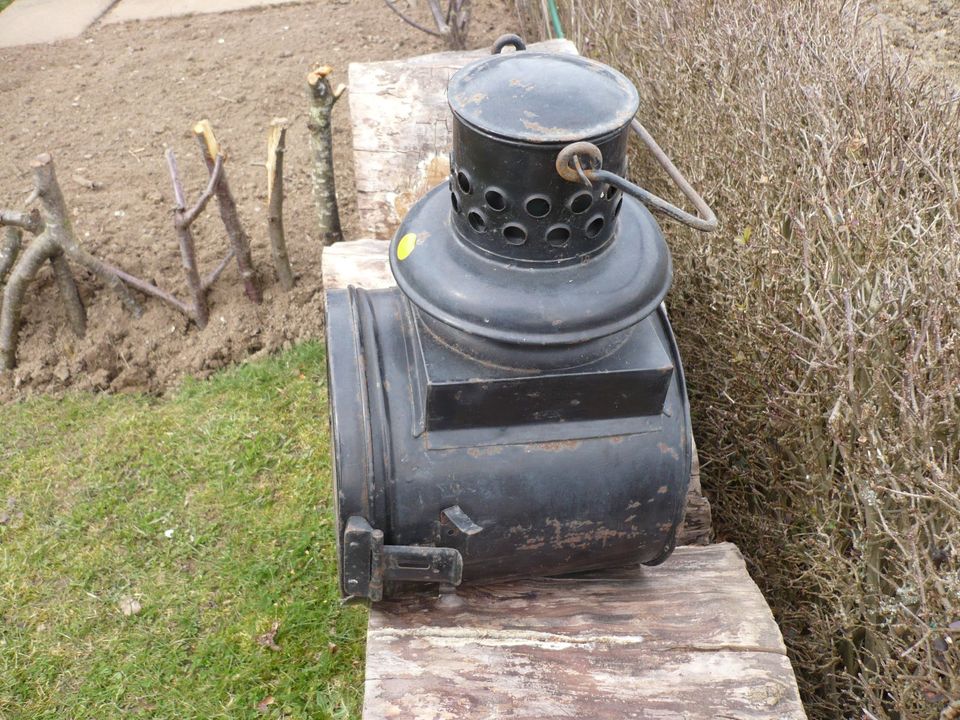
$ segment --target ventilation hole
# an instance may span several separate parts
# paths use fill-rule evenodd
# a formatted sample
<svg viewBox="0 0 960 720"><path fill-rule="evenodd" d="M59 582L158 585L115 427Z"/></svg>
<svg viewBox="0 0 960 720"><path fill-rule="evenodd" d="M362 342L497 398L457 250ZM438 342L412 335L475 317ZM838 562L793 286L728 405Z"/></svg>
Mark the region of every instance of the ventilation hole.
<svg viewBox="0 0 960 720"><path fill-rule="evenodd" d="M511 224L503 227L503 235L507 242L512 245L521 245L525 243L527 238L526 230L521 226L515 224Z"/></svg>
<svg viewBox="0 0 960 720"><path fill-rule="evenodd" d="M485 194L486 204L495 211L501 211L505 209L506 205L505 199L502 193L495 189L490 189Z"/></svg>
<svg viewBox="0 0 960 720"><path fill-rule="evenodd" d="M551 206L549 200L543 197L537 196L528 200L526 204L526 209L529 214L534 217L539 218L546 216L550 212Z"/></svg>
<svg viewBox="0 0 960 720"><path fill-rule="evenodd" d="M471 192L471 185L469 180L467 176L462 170L457 173L457 181L460 188L463 193L468 194Z"/></svg>
<svg viewBox="0 0 960 720"><path fill-rule="evenodd" d="M608 186L606 193L608 201L612 202L613 201L620 197L620 190L612 186Z"/></svg>
<svg viewBox="0 0 960 720"><path fill-rule="evenodd" d="M591 220L586 229L586 235L590 238L596 237L601 231L605 223L603 216L598 216Z"/></svg>
<svg viewBox="0 0 960 720"><path fill-rule="evenodd" d="M621 196L618 201L615 208L614 213L615 216L619 215L620 212L623 204L623 197Z"/></svg>
<svg viewBox="0 0 960 720"><path fill-rule="evenodd" d="M563 247L568 243L571 233L568 227L564 225L557 225L549 229L546 236L546 238L549 244L554 247Z"/></svg>
<svg viewBox="0 0 960 720"><path fill-rule="evenodd" d="M570 202L569 206L571 211L576 214L580 214L584 212L592 205L593 199L592 195L588 191L583 191L574 196Z"/></svg>
<svg viewBox="0 0 960 720"><path fill-rule="evenodd" d="M475 231L481 231L485 228L486 222L482 215L476 211L470 211L468 214L468 221Z"/></svg>
<svg viewBox="0 0 960 720"><path fill-rule="evenodd" d="M455 193L451 192L451 200L452 206L456 213L460 213L460 204L458 199Z"/></svg>

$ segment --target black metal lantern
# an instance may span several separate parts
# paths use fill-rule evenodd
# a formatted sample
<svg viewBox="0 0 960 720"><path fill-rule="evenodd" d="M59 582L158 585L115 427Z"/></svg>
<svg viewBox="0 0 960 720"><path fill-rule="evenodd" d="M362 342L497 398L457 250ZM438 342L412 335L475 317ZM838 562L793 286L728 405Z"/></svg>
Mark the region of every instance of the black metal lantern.
<svg viewBox="0 0 960 720"><path fill-rule="evenodd" d="M510 35L498 42L493 55L465 67L453 77L447 91L454 124L450 182L432 190L409 211L390 246L390 263L399 288L386 290L333 290L328 293L327 336L341 587L344 596L378 600L410 583L458 584L463 580L566 573L632 561L659 563L671 553L684 508L692 451L688 404L679 355L662 302L671 282L671 261L663 236L645 204L701 229L713 229L715 218L640 127L641 136L706 219L689 216L625 180L627 143L639 102L635 87L618 71L583 57L529 52L499 53L506 44L524 50L521 40Z"/></svg>

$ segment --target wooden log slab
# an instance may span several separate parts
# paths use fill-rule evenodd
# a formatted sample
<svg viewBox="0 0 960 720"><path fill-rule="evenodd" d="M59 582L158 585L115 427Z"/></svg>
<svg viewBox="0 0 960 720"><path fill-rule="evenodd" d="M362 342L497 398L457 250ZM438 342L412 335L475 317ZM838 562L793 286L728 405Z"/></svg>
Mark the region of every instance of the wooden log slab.
<svg viewBox="0 0 960 720"><path fill-rule="evenodd" d="M395 287L395 283L388 261L388 241L365 239L338 243L325 249L322 258L322 275L325 290L352 286L368 289ZM702 494L698 457L695 446L690 486L688 492L685 518L677 539L678 545L706 544L712 540L712 525L710 503Z"/></svg>
<svg viewBox="0 0 960 720"><path fill-rule="evenodd" d="M350 64L348 70L349 100L352 128L360 236L389 239L407 210L429 189L446 181L450 170L448 158L451 144L452 121L446 98L447 85L451 76L464 65L489 53L489 48L472 51L443 52L400 60ZM529 50L577 54L575 44L565 40L551 40L530 45Z"/></svg>
<svg viewBox="0 0 960 720"><path fill-rule="evenodd" d="M521 580L493 585L460 588L455 595L380 603L371 609L368 630L363 720L420 720L501 718L539 720L559 718L678 720L802 720L806 718L779 629L735 545L723 544L679 548L665 564L654 568L631 567L562 578Z"/></svg>

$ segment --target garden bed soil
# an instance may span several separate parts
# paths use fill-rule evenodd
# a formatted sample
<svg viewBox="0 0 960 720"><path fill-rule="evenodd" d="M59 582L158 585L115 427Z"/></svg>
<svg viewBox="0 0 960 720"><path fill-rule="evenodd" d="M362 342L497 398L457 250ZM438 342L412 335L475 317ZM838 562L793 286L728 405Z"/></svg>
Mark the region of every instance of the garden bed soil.
<svg viewBox="0 0 960 720"><path fill-rule="evenodd" d="M381 60L443 50L442 42L403 24L380 0L329 0L218 15L205 15L118 25L95 25L77 40L0 50L0 207L20 210L32 187L30 163L40 152L52 153L78 238L91 253L187 298L172 219L172 193L163 153L167 147L175 148L189 197L196 198L207 178L190 127L201 118L210 118L227 155L226 169L264 286L264 304L255 307L246 299L234 264L211 290L211 322L203 332L158 300L143 298L145 312L139 320L124 312L115 296L85 271L74 267L89 317L87 336L79 340L69 330L51 270L45 267L29 290L23 318L18 368L0 375L0 402L72 389L162 393L187 376L203 377L228 365L322 336L321 247L316 235L311 194L305 75L317 63L334 66L333 84L346 80L348 62ZM285 221L288 246L297 284L290 293L282 292L274 277L267 238L265 160L266 131L273 116L288 117ZM347 239L355 238L354 187L348 109L346 101L336 106L334 135L338 191ZM479 47L515 28L513 4L502 0L476 1L470 43ZM228 242L213 202L194 227L201 273L211 270L226 252Z"/></svg>

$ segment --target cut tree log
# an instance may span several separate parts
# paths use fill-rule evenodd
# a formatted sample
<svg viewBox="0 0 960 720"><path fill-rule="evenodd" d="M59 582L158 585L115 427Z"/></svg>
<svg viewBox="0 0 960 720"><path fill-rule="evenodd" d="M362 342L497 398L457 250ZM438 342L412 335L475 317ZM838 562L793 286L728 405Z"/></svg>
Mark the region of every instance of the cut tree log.
<svg viewBox="0 0 960 720"><path fill-rule="evenodd" d="M318 230L322 244L327 247L343 239L336 192L333 158L332 119L332 109L346 88L341 84L334 91L328 79L334 68L324 65L313 70L307 75L308 94L311 104L309 113L308 128L310 132L313 158L313 195L317 212Z"/></svg>
<svg viewBox="0 0 960 720"><path fill-rule="evenodd" d="M557 578L533 578L488 585L460 586L455 594L394 600L373 605L369 616L363 716L364 720L504 717L519 720L568 717L601 720L640 718L647 720L806 720L794 673L775 619L734 544L679 548L664 564L654 567L629 566Z"/></svg>
<svg viewBox="0 0 960 720"><path fill-rule="evenodd" d="M124 307L138 318L143 310L113 268L88 252L78 244L74 235L61 189L57 181L53 161L49 154L41 154L32 164L35 188L31 198L40 199L42 214L30 213L0 212L0 224L16 226L39 234L20 254L3 289L3 301L0 310L0 371L15 368L23 303L27 289L44 263L50 260L66 311L68 321L74 333L82 337L86 330L86 313L69 266L66 262L68 258L87 269L118 295ZM9 233L4 247L13 247Z"/></svg>
<svg viewBox="0 0 960 720"><path fill-rule="evenodd" d="M229 187L226 172L222 171L215 191L222 220L231 244L233 255L237 263L247 297L256 304L262 303L262 293L252 259L249 239L240 222L236 204ZM194 133L201 150L201 154L211 176L214 171L217 157L223 154L210 122L205 119L198 122L194 127Z"/></svg>
<svg viewBox="0 0 960 720"><path fill-rule="evenodd" d="M285 118L274 118L268 134L266 167L267 171L268 228L273 260L279 283L284 290L291 290L294 284L294 277L291 269L285 241L283 221L283 203L284 199L283 176L283 158L285 150L285 139L288 122Z"/></svg>

